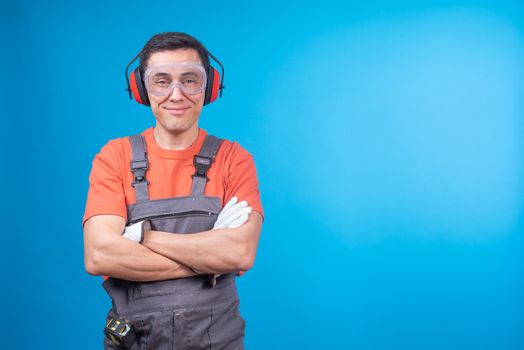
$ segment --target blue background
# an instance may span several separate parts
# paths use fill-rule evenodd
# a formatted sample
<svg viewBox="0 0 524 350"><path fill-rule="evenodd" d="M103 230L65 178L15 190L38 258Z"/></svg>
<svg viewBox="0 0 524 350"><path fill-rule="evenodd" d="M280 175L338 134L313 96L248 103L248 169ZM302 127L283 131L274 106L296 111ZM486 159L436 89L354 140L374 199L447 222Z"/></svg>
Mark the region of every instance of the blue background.
<svg viewBox="0 0 524 350"><path fill-rule="evenodd" d="M92 1L45 2L13 1L1 4L3 85L2 90L2 181L4 230L0 260L2 268L2 349L101 349L103 323L110 302L100 286L101 279L85 274L81 225L92 158L109 139L137 133L155 123L150 110L130 101L125 92L124 67L153 34L164 31L185 31L199 38L226 67L224 98L204 109L200 125L210 132L239 142L255 156L266 215L255 268L238 281L242 312L247 322L247 349L524 349L524 185L524 6L516 2L452 1L336 2L327 0L312 2L268 1L264 2Z"/></svg>

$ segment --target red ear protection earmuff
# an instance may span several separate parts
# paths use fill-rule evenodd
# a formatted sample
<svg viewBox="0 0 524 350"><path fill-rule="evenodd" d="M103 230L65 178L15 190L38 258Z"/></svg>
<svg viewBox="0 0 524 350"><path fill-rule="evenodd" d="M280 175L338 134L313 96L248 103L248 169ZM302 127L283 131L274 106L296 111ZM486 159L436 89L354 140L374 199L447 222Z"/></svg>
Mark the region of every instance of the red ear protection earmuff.
<svg viewBox="0 0 524 350"><path fill-rule="evenodd" d="M210 68L207 73L207 81L205 94L204 105L206 105L216 100L219 95L220 90L220 97L222 94L222 89L225 87L221 83L220 79L220 75L217 70L210 66Z"/></svg>
<svg viewBox="0 0 524 350"><path fill-rule="evenodd" d="M128 74L129 68L134 61L137 60L140 55L140 53L130 61L126 67L126 76L127 86L126 90L128 91L130 99L133 99L139 103L150 107L150 102L142 75L140 71L139 67L135 68L131 74ZM222 65L211 53L207 52L209 57L219 64L222 71L222 75L213 67L210 65L206 73L207 75L207 80L205 92L204 105L206 105L214 101L219 97L222 97L222 90L226 87L223 85L224 75L224 69Z"/></svg>
<svg viewBox="0 0 524 350"><path fill-rule="evenodd" d="M131 98L141 104L148 106L150 105L150 103L146 88L141 74L138 66L131 74L128 81L128 90ZM127 78L127 71L126 76Z"/></svg>

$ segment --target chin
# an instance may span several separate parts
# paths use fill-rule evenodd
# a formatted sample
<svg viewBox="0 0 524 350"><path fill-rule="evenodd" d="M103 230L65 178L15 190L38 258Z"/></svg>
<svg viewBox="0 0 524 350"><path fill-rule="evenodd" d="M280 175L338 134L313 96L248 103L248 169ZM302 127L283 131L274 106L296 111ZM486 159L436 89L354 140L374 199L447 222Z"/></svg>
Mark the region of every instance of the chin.
<svg viewBox="0 0 524 350"><path fill-rule="evenodd" d="M185 132L191 129L196 123L189 123L181 121L182 122L174 122L174 124L172 120L164 123L158 122L157 122L162 128L169 132L174 133L180 133Z"/></svg>

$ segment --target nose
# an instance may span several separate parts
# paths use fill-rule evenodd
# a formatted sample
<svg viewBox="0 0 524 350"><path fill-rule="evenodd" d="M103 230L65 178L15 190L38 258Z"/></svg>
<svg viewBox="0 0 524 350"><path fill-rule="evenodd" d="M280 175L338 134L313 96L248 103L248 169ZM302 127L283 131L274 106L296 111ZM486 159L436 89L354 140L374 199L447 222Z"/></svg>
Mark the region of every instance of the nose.
<svg viewBox="0 0 524 350"><path fill-rule="evenodd" d="M183 94L179 86L177 85L176 84L173 88L172 93L171 91L170 99L174 100L178 100L182 99L183 95Z"/></svg>

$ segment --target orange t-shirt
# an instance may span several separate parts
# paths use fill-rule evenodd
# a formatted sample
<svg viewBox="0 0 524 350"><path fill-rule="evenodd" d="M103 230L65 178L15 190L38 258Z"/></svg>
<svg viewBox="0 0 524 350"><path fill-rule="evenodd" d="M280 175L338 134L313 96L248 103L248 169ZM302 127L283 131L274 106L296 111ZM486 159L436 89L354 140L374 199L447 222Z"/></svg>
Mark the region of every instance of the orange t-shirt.
<svg viewBox="0 0 524 350"><path fill-rule="evenodd" d="M109 141L94 158L89 180L90 184L83 221L83 225L91 216L103 214L119 215L127 220L127 206L136 202L135 190L132 186L133 176L130 167L130 162L132 158L130 140L126 137ZM149 182L148 188L150 200L191 195L192 176L195 172L193 158L199 151L207 134L204 130L200 129L196 141L188 148L184 150L172 150L162 149L156 142L153 135L153 126L140 133L145 137L147 155L149 167L146 173L146 178ZM234 196L246 201L252 208L263 216L263 212L253 157L237 143L224 140L220 147L213 164L207 173L209 180L206 185L205 196L214 196L222 198L222 206Z"/></svg>

